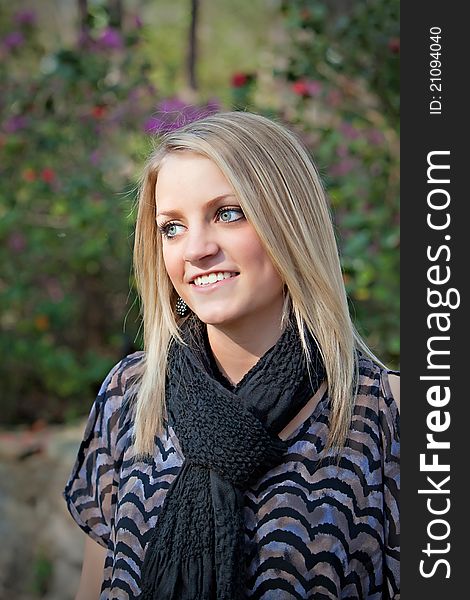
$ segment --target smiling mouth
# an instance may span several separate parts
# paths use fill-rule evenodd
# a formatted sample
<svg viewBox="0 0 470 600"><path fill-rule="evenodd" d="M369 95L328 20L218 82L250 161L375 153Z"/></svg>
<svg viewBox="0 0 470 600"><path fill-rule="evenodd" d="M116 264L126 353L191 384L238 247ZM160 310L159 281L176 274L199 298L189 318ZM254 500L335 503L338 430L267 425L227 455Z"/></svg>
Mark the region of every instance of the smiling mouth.
<svg viewBox="0 0 470 600"><path fill-rule="evenodd" d="M208 275L197 277L190 283L198 287L203 287L212 285L220 282L225 280L233 278L239 275L239 272L218 272L216 273L212 273Z"/></svg>

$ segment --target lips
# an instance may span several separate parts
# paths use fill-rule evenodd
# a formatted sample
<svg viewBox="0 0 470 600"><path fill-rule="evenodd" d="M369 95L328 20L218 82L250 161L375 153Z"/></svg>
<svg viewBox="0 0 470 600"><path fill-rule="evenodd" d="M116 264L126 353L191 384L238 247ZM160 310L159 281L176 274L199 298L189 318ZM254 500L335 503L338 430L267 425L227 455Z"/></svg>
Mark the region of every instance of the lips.
<svg viewBox="0 0 470 600"><path fill-rule="evenodd" d="M220 282L237 276L240 273L233 271L215 271L203 274L194 277L190 283L198 287L202 287Z"/></svg>
<svg viewBox="0 0 470 600"><path fill-rule="evenodd" d="M212 283L211 282L203 284L198 285L193 283L191 288L195 294L201 294L210 293L216 290L222 289L228 286L232 286L234 281L237 280L239 273L233 272L232 276L222 279L216 281Z"/></svg>

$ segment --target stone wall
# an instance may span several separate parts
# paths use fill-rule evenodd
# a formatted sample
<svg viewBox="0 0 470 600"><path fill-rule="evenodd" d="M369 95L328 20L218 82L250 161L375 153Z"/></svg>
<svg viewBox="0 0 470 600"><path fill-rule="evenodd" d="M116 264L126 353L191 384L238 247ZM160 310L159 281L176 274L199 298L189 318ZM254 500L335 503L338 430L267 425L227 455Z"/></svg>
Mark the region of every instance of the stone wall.
<svg viewBox="0 0 470 600"><path fill-rule="evenodd" d="M55 427L39 426L36 431L0 431L0 600L35 600L40 597L49 600L73 600L79 581L85 535L74 522L69 514L62 496L62 491L73 465L84 428L84 421L73 427Z"/></svg>

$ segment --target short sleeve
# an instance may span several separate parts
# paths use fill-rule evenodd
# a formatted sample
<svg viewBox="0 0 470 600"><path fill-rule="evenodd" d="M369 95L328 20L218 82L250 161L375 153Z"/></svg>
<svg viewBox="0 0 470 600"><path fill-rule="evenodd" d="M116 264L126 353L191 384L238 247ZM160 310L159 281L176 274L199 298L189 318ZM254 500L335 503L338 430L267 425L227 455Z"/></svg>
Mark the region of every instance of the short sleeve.
<svg viewBox="0 0 470 600"><path fill-rule="evenodd" d="M113 526L119 480L119 473L124 441L123 431L125 418L124 410L124 400L126 388L126 375L133 358L141 352L124 359L114 366L105 379L92 406L85 429L83 440L80 445L76 461L63 493L69 512L78 525L95 541L104 547L108 547Z"/></svg>
<svg viewBox="0 0 470 600"><path fill-rule="evenodd" d="M383 371L381 375L381 383L379 403L379 409L382 447L383 451L384 515L385 550L384 559L384 572L385 586L388 592L387 598L398 600L400 596L400 531L399 508L400 473L400 417L398 407L392 395L387 372Z"/></svg>

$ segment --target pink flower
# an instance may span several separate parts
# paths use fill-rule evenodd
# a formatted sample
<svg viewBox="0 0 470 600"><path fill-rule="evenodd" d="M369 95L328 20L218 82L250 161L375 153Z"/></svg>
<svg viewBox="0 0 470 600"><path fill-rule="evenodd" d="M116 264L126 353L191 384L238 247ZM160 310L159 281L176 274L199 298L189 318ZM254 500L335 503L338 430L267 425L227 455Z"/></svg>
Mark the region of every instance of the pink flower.
<svg viewBox="0 0 470 600"><path fill-rule="evenodd" d="M351 158L345 158L337 163L331 167L330 172L331 176L336 177L341 177L346 175L351 172L356 167L357 161Z"/></svg>
<svg viewBox="0 0 470 600"><path fill-rule="evenodd" d="M26 128L28 121L26 117L22 115L17 115L9 118L4 124L4 129L6 133L14 133L20 130Z"/></svg>
<svg viewBox="0 0 470 600"><path fill-rule="evenodd" d="M26 239L22 233L18 232L12 232L8 239L8 247L15 252L20 252L25 249L26 245Z"/></svg>
<svg viewBox="0 0 470 600"><path fill-rule="evenodd" d="M4 36L3 43L4 47L8 50L13 50L21 46L24 42L24 37L22 33L18 31L14 31Z"/></svg>
<svg viewBox="0 0 470 600"><path fill-rule="evenodd" d="M359 138L360 134L359 130L350 123L346 122L343 122L340 127L341 132L345 138L351 140L355 140Z"/></svg>
<svg viewBox="0 0 470 600"><path fill-rule="evenodd" d="M122 48L123 44L121 33L117 30L113 28L109 27L102 32L98 40L98 42L102 47L112 49L118 49Z"/></svg>
<svg viewBox="0 0 470 600"><path fill-rule="evenodd" d="M101 154L99 150L95 150L91 153L90 158L90 163L95 166L98 165L101 159Z"/></svg>
<svg viewBox="0 0 470 600"><path fill-rule="evenodd" d="M164 100L158 105L156 113L149 118L144 125L144 129L147 133L156 134L176 130L191 122L198 120L216 112L220 108L215 99L212 99L204 106L193 105L187 104L178 98L170 98Z"/></svg>
<svg viewBox="0 0 470 600"><path fill-rule="evenodd" d="M367 133L367 138L370 144L375 145L381 145L384 143L385 139L384 134L378 129L372 129Z"/></svg>
<svg viewBox="0 0 470 600"><path fill-rule="evenodd" d="M64 292L57 278L52 277L48 277L45 281L45 286L50 299L55 303L60 302L64 297Z"/></svg>
<svg viewBox="0 0 470 600"><path fill-rule="evenodd" d="M17 25L22 26L31 26L35 25L36 21L36 13L32 10L25 9L17 12L14 16L14 21Z"/></svg>
<svg viewBox="0 0 470 600"><path fill-rule="evenodd" d="M308 93L309 91L310 96L316 96L320 94L323 88L323 86L321 82L317 80L309 80L306 82Z"/></svg>

